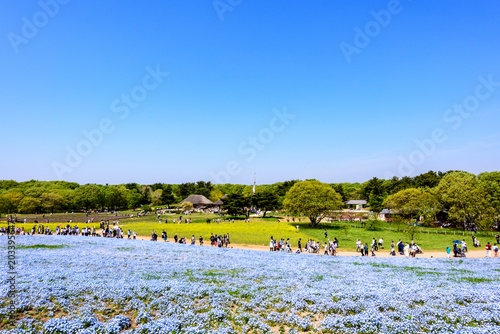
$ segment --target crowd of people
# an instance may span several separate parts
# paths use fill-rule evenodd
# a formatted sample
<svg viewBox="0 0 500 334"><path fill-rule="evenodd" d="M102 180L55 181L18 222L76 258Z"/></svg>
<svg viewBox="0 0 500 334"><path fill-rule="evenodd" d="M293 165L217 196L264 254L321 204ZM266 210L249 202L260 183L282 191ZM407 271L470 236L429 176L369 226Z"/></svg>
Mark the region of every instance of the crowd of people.
<svg viewBox="0 0 500 334"><path fill-rule="evenodd" d="M213 247L225 247L227 248L230 243L229 237L229 233L222 235L218 235L211 232L210 241L210 245ZM175 243L183 244L187 244L187 238L185 237L179 238L176 232L173 238ZM150 241L158 241L158 236L154 229L151 234L151 238ZM161 238L167 243L167 233L164 229L161 234ZM134 240L136 236L135 230L132 232L128 229L128 238L129 240L132 233ZM198 244L203 246L204 242L203 236L200 235L198 239ZM196 239L195 235L192 235L191 240L191 245L196 245Z"/></svg>
<svg viewBox="0 0 500 334"><path fill-rule="evenodd" d="M80 229L77 225L71 226L71 219L66 226L57 226L54 232L42 224L35 224L30 230L23 227L14 227L10 225L0 227L0 235L12 234L25 235L43 234L48 235L67 235L118 238L124 238L124 233L119 225L119 221L112 221L112 228L109 221L101 220L99 228L101 229L100 234L95 226L86 226ZM319 240L308 239L303 248L301 237L299 239L295 253L305 253L319 254L322 248L325 255L336 255L339 244L337 237L332 240L328 239L328 232L325 228L324 235L326 240L323 244ZM409 257L414 257L418 254L423 254L422 248L412 240L410 243L400 240L396 243L392 240L389 254L393 256L402 255ZM376 256L376 252L384 248L384 241L382 237L377 240L373 238L370 243L363 243L359 238L356 242L356 252L360 252L362 256ZM271 236L269 244L270 251L293 252L290 239L275 239ZM468 249L465 239L460 242L454 240L453 247L447 246L446 251L448 258L453 250L453 257L465 257ZM219 235L211 233L210 238L210 246L215 247L229 247L229 234ZM485 247L487 257L498 257L498 246L500 242L500 237L498 232L495 237L497 242L492 245L488 242ZM173 223L190 223L191 219L180 216L173 219ZM175 243L188 244L187 237L179 238L176 233L173 238ZM481 243L476 236L472 234L472 245L476 248L481 247ZM207 223L213 222L217 223L226 222L226 218L207 218ZM127 234L128 239L137 239L137 233L128 229ZM158 236L153 229L151 236L151 241L158 241ZM167 232L163 230L160 237L167 242ZM190 241L191 245L196 245L196 238L193 234ZM198 244L203 246L203 237L199 235ZM85 223L93 223L95 218L88 218ZM159 220L162 224L160 212L156 211ZM12 221L17 222L17 216ZM168 223L168 217L163 222ZM227 222L233 222L229 218Z"/></svg>

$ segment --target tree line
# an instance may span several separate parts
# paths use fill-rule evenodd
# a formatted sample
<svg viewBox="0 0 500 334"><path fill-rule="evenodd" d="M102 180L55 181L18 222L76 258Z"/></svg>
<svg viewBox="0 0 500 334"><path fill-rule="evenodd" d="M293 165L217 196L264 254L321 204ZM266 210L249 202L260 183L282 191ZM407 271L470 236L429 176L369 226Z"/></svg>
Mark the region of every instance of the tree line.
<svg viewBox="0 0 500 334"><path fill-rule="evenodd" d="M292 180L257 186L253 197L253 186L236 184L214 184L204 181L175 184L158 183L147 185L129 183L117 185L79 184L74 182L58 181L32 181L18 182L11 180L1 180L0 185L0 213L42 213L87 210L118 210L138 208L143 205L170 206L193 194L203 195L214 202L220 199L224 201L224 208L232 215L248 215L251 208L261 209L265 213L271 210L286 209L284 203L290 189L302 181ZM461 171L436 172L430 171L414 177L394 177L390 179L380 179L376 177L362 183L333 183L327 184L341 204L353 199L365 199L370 210L378 212L385 208L391 209L400 216L410 219L423 216L429 219L435 219L439 213L444 213L453 224L475 223L485 228L497 220L500 213L500 172L486 172L476 175ZM324 210L330 209L326 205Z"/></svg>

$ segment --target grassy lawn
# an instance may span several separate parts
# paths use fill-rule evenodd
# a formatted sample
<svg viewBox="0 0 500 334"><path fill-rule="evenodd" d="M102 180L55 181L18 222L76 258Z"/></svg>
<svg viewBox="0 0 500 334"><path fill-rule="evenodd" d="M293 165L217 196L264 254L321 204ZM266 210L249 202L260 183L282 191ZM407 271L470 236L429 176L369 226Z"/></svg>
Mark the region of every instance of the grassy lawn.
<svg viewBox="0 0 500 334"><path fill-rule="evenodd" d="M195 214L183 216L183 220L190 217L193 223L173 223L173 219L180 215L161 215L162 222L160 225L156 215L130 218L118 218L113 214L102 214L91 223L86 224L85 220L89 218L83 213L76 213L72 215L58 214L44 217L50 219L50 223L46 224L40 215L28 215L18 216L18 227L24 226L28 232L33 228L35 216L40 223L54 231L58 225L67 226L69 219L73 220L71 226L77 225L81 228L87 226L99 228L100 219L110 222L110 227L117 219L126 236L127 229L135 230L138 235L150 236L153 229L160 235L163 229L171 238L176 232L179 237L185 237L189 240L194 233L197 241L200 235L208 242L211 233L218 235L229 233L231 242L246 245L268 245L270 237L290 239L294 249L297 245L298 239L301 238L304 245L307 239L313 239L322 242L326 241L323 230L327 229L329 239L336 237L339 241L340 250L353 251L358 238L370 245L372 238L378 239L383 237L386 249L390 248L391 241L411 241L408 235L403 231L406 226L397 226L382 222L375 227L359 227L359 222L345 222L321 223L315 228L311 228L309 222L303 222L287 223L283 217L270 216L265 218L251 218L251 223L246 223L241 219L234 222L216 223L206 223L206 219L220 218L216 215L210 214ZM425 250L433 250L444 251L447 245L452 246L452 241L465 239L469 245L469 249L473 249L471 235L460 230L421 227L413 239ZM488 242L496 242L490 231L488 234L478 233L477 236L483 246ZM25 217L28 220L26 224L22 223ZM165 225L165 218L170 221ZM295 228L299 224L299 231ZM130 212L122 212L123 215Z"/></svg>

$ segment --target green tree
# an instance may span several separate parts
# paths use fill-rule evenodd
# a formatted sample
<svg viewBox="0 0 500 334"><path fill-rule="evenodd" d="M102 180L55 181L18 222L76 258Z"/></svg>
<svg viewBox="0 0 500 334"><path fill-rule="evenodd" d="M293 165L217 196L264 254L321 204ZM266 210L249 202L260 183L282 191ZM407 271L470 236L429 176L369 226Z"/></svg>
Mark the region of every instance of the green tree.
<svg viewBox="0 0 500 334"><path fill-rule="evenodd" d="M210 181L207 182L203 181L199 181L196 183L195 190L196 194L202 195L208 198L210 197L210 194L213 189L213 186Z"/></svg>
<svg viewBox="0 0 500 334"><path fill-rule="evenodd" d="M150 185L150 186L153 191L160 190L158 189L162 190L163 188L163 184L161 183L157 183Z"/></svg>
<svg viewBox="0 0 500 334"><path fill-rule="evenodd" d="M382 203L386 196L386 191L383 180L374 177L365 184L362 190L363 197L367 199L369 207L374 211L380 212L383 208Z"/></svg>
<svg viewBox="0 0 500 334"><path fill-rule="evenodd" d="M76 189L74 195L75 204L80 208L84 208L85 210L89 210L98 208L99 206L100 187L94 184L86 184Z"/></svg>
<svg viewBox="0 0 500 334"><path fill-rule="evenodd" d="M175 198L172 192L173 192L172 187L171 185L165 185L162 192L160 199L160 202L165 205L169 206L173 203L175 202Z"/></svg>
<svg viewBox="0 0 500 334"><path fill-rule="evenodd" d="M362 191L362 185L359 183L342 183L342 185L345 195L345 201L352 200L357 200L363 198Z"/></svg>
<svg viewBox="0 0 500 334"><path fill-rule="evenodd" d="M386 185L386 189L389 194L393 194L405 189L413 188L417 187L414 179L410 177L406 176L402 177L401 179L396 176L393 177L393 178L387 181Z"/></svg>
<svg viewBox="0 0 500 334"><path fill-rule="evenodd" d="M193 183L181 183L183 184L179 184L177 189L176 192L176 196L182 200L193 194L195 194L196 190L196 185Z"/></svg>
<svg viewBox="0 0 500 334"><path fill-rule="evenodd" d="M51 192L49 193L43 193L40 197L41 204L43 209L47 212L55 212L60 211L65 204L66 204L64 198L64 197L57 193Z"/></svg>
<svg viewBox="0 0 500 334"><path fill-rule="evenodd" d="M415 177L416 186L422 188L432 188L436 187L439 183L441 179L441 177L435 172L431 170L426 173L421 174Z"/></svg>
<svg viewBox="0 0 500 334"><path fill-rule="evenodd" d="M160 204L160 199L163 191L162 189L158 189L151 193L151 201L154 206L156 206Z"/></svg>
<svg viewBox="0 0 500 334"><path fill-rule="evenodd" d="M37 213L41 206L41 201L36 198L25 196L20 202L18 206L18 211L21 213L30 214Z"/></svg>
<svg viewBox="0 0 500 334"><path fill-rule="evenodd" d="M240 194L228 194L228 196L223 199L224 204L223 205L223 209L226 210L229 215L235 215L233 216L241 215L245 215L248 219L251 205L251 201L250 197L244 196Z"/></svg>
<svg viewBox="0 0 500 334"><path fill-rule="evenodd" d="M153 192L152 188L149 186L144 185L139 187L139 192L142 196L141 200L141 204L150 204L152 200L152 198L151 196Z"/></svg>
<svg viewBox="0 0 500 334"><path fill-rule="evenodd" d="M317 223L321 220L321 216L327 211L339 209L343 207L342 197L337 193L327 184L316 181L304 181L294 184L292 187L287 193L283 203L285 210L286 210L293 214L303 214L308 217L309 217L312 227L316 227Z"/></svg>
<svg viewBox="0 0 500 334"><path fill-rule="evenodd" d="M17 208L19 204L24 196L23 193L15 191L11 192L10 192L3 195L3 197L9 200L11 206L9 211L12 212L17 212Z"/></svg>
<svg viewBox="0 0 500 334"><path fill-rule="evenodd" d="M470 173L458 171L456 172L448 172L442 179L439 184L434 190L440 201L448 210L449 218L454 221L464 226L467 222L476 224L482 229L488 229L493 222L492 217L493 213L487 201L487 196L486 192L478 187L478 183L475 175Z"/></svg>
<svg viewBox="0 0 500 334"><path fill-rule="evenodd" d="M13 206L11 200L3 196L0 196L0 213L12 213L13 211Z"/></svg>
<svg viewBox="0 0 500 334"><path fill-rule="evenodd" d="M209 199L213 202L215 202L220 199L225 195L219 190L217 190L215 189L210 192L210 196Z"/></svg>
<svg viewBox="0 0 500 334"><path fill-rule="evenodd" d="M264 212L263 217L264 218L266 217L266 213L272 209L277 207L278 205L278 196L272 192L270 191L266 191L264 192L256 193L256 194L253 199L254 200L254 204L256 207Z"/></svg>
<svg viewBox="0 0 500 334"><path fill-rule="evenodd" d="M478 187L486 193L486 199L489 204L495 211L497 218L500 214L500 171L494 171L492 172L485 172L478 175Z"/></svg>
<svg viewBox="0 0 500 334"><path fill-rule="evenodd" d="M127 198L128 190L124 186L113 185L105 187L105 196L106 206L110 209L115 210L127 207Z"/></svg>
<svg viewBox="0 0 500 334"><path fill-rule="evenodd" d="M330 185L337 193L341 195L343 203L344 202L348 201L347 199L347 195L342 184L340 183L336 183L334 184L330 184Z"/></svg>
<svg viewBox="0 0 500 334"><path fill-rule="evenodd" d="M440 210L440 205L436 198L430 193L414 188L410 188L397 192L396 194L390 195L383 201L383 206L392 210L402 216L411 220L422 215L434 215Z"/></svg>
<svg viewBox="0 0 500 334"><path fill-rule="evenodd" d="M139 184L135 183L128 183L123 186L125 186L127 190L134 191L132 190L137 190L137 192L139 192L140 186Z"/></svg>
<svg viewBox="0 0 500 334"><path fill-rule="evenodd" d="M44 187L34 186L29 188L24 191L24 195L27 196L34 198L39 198L43 193L47 191L48 190Z"/></svg>
<svg viewBox="0 0 500 334"><path fill-rule="evenodd" d="M183 202L180 206L183 211L189 211L193 210L193 206L194 207L192 203L187 201L185 202Z"/></svg>
<svg viewBox="0 0 500 334"><path fill-rule="evenodd" d="M127 207L131 209L134 209L140 206L140 201L141 203L142 195L136 190L138 189L132 189L134 190L128 191L127 196Z"/></svg>
<svg viewBox="0 0 500 334"><path fill-rule="evenodd" d="M19 185L19 183L13 180L0 180L0 189L3 189L8 190L12 188L18 187Z"/></svg>

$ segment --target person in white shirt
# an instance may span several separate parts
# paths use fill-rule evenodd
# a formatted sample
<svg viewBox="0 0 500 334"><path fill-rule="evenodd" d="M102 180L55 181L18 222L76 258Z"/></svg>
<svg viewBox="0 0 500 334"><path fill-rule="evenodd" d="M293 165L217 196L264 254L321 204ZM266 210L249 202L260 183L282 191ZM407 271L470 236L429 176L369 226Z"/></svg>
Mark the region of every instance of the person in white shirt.
<svg viewBox="0 0 500 334"><path fill-rule="evenodd" d="M404 249L404 255L407 257L409 257L409 247L408 243L406 243Z"/></svg>

